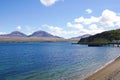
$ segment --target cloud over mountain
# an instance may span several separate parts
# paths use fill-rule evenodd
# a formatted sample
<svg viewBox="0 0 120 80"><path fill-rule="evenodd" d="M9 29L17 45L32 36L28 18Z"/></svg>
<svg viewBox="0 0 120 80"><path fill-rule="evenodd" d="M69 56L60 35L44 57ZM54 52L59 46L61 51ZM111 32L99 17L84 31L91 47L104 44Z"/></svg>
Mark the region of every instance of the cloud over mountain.
<svg viewBox="0 0 120 80"><path fill-rule="evenodd" d="M16 28L19 32L22 28L21 26L17 26Z"/></svg>
<svg viewBox="0 0 120 80"><path fill-rule="evenodd" d="M107 30L108 28L109 27L114 29L114 27L120 27L120 16L115 12L111 10L106 9L104 10L103 10L100 16L91 16L86 18L86 17L81 16L78 18L76 18L72 21L66 23L66 27L67 29L61 27L48 25L45 25L52 34L59 36L64 36L62 35L66 36L64 35L68 36L66 35L73 36L78 35L89 34L93 34L100 33Z"/></svg>

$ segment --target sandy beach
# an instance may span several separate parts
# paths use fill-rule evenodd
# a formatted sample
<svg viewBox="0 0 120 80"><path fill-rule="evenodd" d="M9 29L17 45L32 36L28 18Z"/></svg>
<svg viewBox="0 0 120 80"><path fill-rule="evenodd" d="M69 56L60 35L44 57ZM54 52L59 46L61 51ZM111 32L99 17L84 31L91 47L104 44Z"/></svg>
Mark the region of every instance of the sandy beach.
<svg viewBox="0 0 120 80"><path fill-rule="evenodd" d="M95 73L85 79L86 80L120 80L120 57L119 57L116 59L111 63L106 66Z"/></svg>

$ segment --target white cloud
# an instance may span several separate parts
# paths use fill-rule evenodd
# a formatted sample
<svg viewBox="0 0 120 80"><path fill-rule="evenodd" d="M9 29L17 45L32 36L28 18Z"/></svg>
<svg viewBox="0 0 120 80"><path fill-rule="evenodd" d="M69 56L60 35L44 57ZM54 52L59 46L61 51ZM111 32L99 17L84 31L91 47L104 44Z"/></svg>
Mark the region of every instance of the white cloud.
<svg viewBox="0 0 120 80"><path fill-rule="evenodd" d="M26 29L27 35L33 34L32 33L35 31L29 26L25 26L25 31Z"/></svg>
<svg viewBox="0 0 120 80"><path fill-rule="evenodd" d="M90 30L89 31L90 34L94 34L103 32L104 30L105 32L104 28L99 27L95 24L91 24L89 27Z"/></svg>
<svg viewBox="0 0 120 80"><path fill-rule="evenodd" d="M52 26L45 24L46 25L41 25L49 29L50 32L54 35L58 36L62 36L63 34L66 35L68 33L66 31L59 27L53 26Z"/></svg>
<svg viewBox="0 0 120 80"><path fill-rule="evenodd" d="M86 18L82 16L78 18L74 19L74 22L68 22L67 25L69 28L71 27L75 29L78 29L79 32L81 32L81 34L88 33L89 34L93 34L100 33L106 30L118 28L116 27L120 27L120 15L119 15L113 11L106 9L105 11L104 9L100 16L96 17L97 16L91 16L88 18ZM110 28L107 28L108 27Z"/></svg>
<svg viewBox="0 0 120 80"><path fill-rule="evenodd" d="M77 30L81 32L81 34L87 33L89 34L93 34L100 33L106 30L113 29L112 27L117 28L115 27L120 27L120 14L119 16L116 12L106 9L105 11L104 9L100 16L96 17L97 16L91 16L88 18L86 18L82 16L78 18L74 19L74 22L68 22L67 25L69 27L71 27L75 29L79 29ZM107 28L108 27L110 28Z"/></svg>
<svg viewBox="0 0 120 80"><path fill-rule="evenodd" d="M23 28L20 26L15 27L18 29L16 30L20 30L19 31Z"/></svg>
<svg viewBox="0 0 120 80"><path fill-rule="evenodd" d="M118 24L120 20L120 16L119 16L114 12L107 9L105 10L104 10L100 18L99 17L99 22L101 26L109 27L120 26L119 24L118 26Z"/></svg>
<svg viewBox="0 0 120 80"><path fill-rule="evenodd" d="M42 25L41 29L46 31L54 35L63 37L68 38L78 36L85 34L93 34L100 33L104 31L112 28L113 29L114 25L116 29L116 27L120 27L120 15L119 15L113 11L107 9L103 11L100 16L91 16L87 18L86 18L83 16L82 16L78 18L74 19L74 21L68 22L66 24L66 28L64 28L56 26L46 25L48 24ZM27 26L26 25L25 30L30 33L31 33L37 30L38 30L38 28ZM21 26L16 27L20 30L21 30ZM110 28L107 28L108 27Z"/></svg>
<svg viewBox="0 0 120 80"><path fill-rule="evenodd" d="M85 25L87 25L98 22L99 21L99 17L96 17L92 16L89 18L85 18L81 16L81 17L74 19L74 22L81 23Z"/></svg>
<svg viewBox="0 0 120 80"><path fill-rule="evenodd" d="M86 34L94 34L99 33L105 31L104 28L99 27L97 24L92 24L87 27L89 28L85 28L85 25L82 25L78 23L76 24L77 23L72 23L68 22L67 25L69 27L71 27L77 31L75 32L80 32L76 34L79 34L77 35Z"/></svg>
<svg viewBox="0 0 120 80"><path fill-rule="evenodd" d="M120 27L120 22L117 22L115 25Z"/></svg>
<svg viewBox="0 0 120 80"><path fill-rule="evenodd" d="M81 24L79 24L75 23L77 24L73 24L69 22L68 21L67 26L70 27L75 28L80 30L83 29L83 25Z"/></svg>
<svg viewBox="0 0 120 80"><path fill-rule="evenodd" d="M92 11L93 10L89 9L84 10L89 14L93 13L92 12Z"/></svg>
<svg viewBox="0 0 120 80"><path fill-rule="evenodd" d="M47 7L52 5L56 3L58 0L40 0L40 1L43 5L47 6Z"/></svg>
<svg viewBox="0 0 120 80"><path fill-rule="evenodd" d="M31 26L28 25L24 26L25 33L26 31L27 33L26 34L30 35L31 34L36 31L41 30L39 27Z"/></svg>
<svg viewBox="0 0 120 80"><path fill-rule="evenodd" d="M102 32L106 30L113 29L117 27L120 27L120 15L119 15L115 12L107 9L103 11L100 16L91 16L87 18L86 18L83 16L82 16L78 18L74 19L74 21L68 22L67 21L66 26L68 27L64 28L56 26L46 25L48 24L42 25L44 27L41 27L43 31L45 28L45 32L46 31L54 35L63 37L68 38L78 36L85 34L94 34ZM20 30L22 29L29 33L31 33L39 29L35 27L26 26L22 27L20 26L15 27L18 29L16 30ZM0 32L1 34L3 33L1 32Z"/></svg>
<svg viewBox="0 0 120 80"><path fill-rule="evenodd" d="M68 22L67 24L67 28L72 28L72 30L66 30L60 27L47 25L48 24L42 25L42 26L46 27L46 31L48 29L49 32L54 35L59 36L66 38L69 38L82 35L85 34L94 34L99 33L105 31L103 28L100 28L95 24L90 25L88 29L87 29L82 26L81 28L77 28L80 27L78 26L82 24L77 24L78 25L76 28L76 24L72 23Z"/></svg>
<svg viewBox="0 0 120 80"><path fill-rule="evenodd" d="M69 38L73 37L78 36L81 34L80 30L66 30L60 27L55 26L51 26L46 24L45 25L41 25L47 28L51 34L58 36L64 37L65 38Z"/></svg>
<svg viewBox="0 0 120 80"><path fill-rule="evenodd" d="M92 30L96 30L99 29L96 24L93 24L88 27Z"/></svg>
<svg viewBox="0 0 120 80"><path fill-rule="evenodd" d="M7 33L5 32L0 32L0 35L5 34Z"/></svg>
<svg viewBox="0 0 120 80"><path fill-rule="evenodd" d="M25 27L27 31L31 31L32 30L30 26L25 26Z"/></svg>
<svg viewBox="0 0 120 80"><path fill-rule="evenodd" d="M120 27L120 15L116 15L118 14L113 11L107 9L102 12L101 16L98 17L92 16L89 18L85 18L82 16L78 18L74 19L75 24L76 23L80 23L86 25L96 24L101 26L104 27L112 27L116 26Z"/></svg>

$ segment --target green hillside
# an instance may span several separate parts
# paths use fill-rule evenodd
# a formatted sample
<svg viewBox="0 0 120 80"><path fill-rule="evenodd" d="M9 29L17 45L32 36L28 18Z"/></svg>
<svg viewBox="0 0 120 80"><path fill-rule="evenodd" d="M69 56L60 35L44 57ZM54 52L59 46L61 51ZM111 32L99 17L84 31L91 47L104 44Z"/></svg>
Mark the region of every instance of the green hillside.
<svg viewBox="0 0 120 80"><path fill-rule="evenodd" d="M113 40L120 40L120 29L115 29L117 30L112 30L103 32L89 37L81 39L78 43L84 43L82 44L86 43L84 44L91 43L104 43L111 42Z"/></svg>

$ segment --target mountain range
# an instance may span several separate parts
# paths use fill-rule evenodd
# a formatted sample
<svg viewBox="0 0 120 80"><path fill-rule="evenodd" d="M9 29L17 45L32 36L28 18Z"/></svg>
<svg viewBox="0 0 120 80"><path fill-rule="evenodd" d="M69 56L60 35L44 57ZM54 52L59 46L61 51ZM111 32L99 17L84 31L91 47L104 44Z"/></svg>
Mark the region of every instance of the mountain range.
<svg viewBox="0 0 120 80"><path fill-rule="evenodd" d="M0 35L0 36L13 37L42 37L55 38L61 38L63 37L55 36L47 32L43 31L37 31L31 34L32 35L27 35L21 32L17 31L14 31L8 34L6 34Z"/></svg>
<svg viewBox="0 0 120 80"><path fill-rule="evenodd" d="M77 42L82 38L84 38L90 36L90 34L82 35L83 36L74 37L69 39L65 39L61 37L57 36L55 36L47 32L39 30L40 31L33 32L32 34L28 35L25 34L19 31L14 31L8 34L6 34L0 35L0 43L1 41L5 42L6 40L6 42L10 41L14 41L12 42L17 41L23 41L21 42L26 41L73 41Z"/></svg>
<svg viewBox="0 0 120 80"><path fill-rule="evenodd" d="M113 30L107 31L93 35L87 34L81 36L75 37L73 37L69 39L65 39L61 37L57 36L55 36L47 32L43 31L37 31L31 34L32 35L27 35L23 33L18 31L14 31L8 34L0 35L0 42L3 41L78 41L78 43L101 43L112 42L114 40L120 40L120 29L115 29L117 30Z"/></svg>
<svg viewBox="0 0 120 80"><path fill-rule="evenodd" d="M19 31L14 31L8 34L6 34L0 35L0 36L11 37L40 37L53 38L61 38L63 37L55 36L47 32L39 30L40 31L33 32L32 34L28 35L25 34ZM69 38L70 39L75 39L80 40L81 38L85 38L91 36L90 34L85 34L80 36Z"/></svg>

